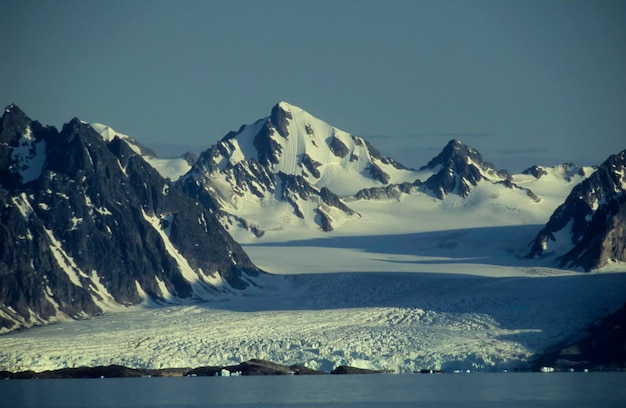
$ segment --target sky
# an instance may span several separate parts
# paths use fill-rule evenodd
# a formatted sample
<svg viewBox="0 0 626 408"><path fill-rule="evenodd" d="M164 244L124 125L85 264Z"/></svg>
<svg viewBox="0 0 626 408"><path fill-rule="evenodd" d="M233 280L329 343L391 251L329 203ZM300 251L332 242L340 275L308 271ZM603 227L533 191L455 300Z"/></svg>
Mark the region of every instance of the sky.
<svg viewBox="0 0 626 408"><path fill-rule="evenodd" d="M519 171L534 164L549 165L565 162L591 166L626 148L626 1L533 0L513 1L318 0L232 0L228 1L154 0L0 0L0 105L16 104L31 118L59 128L74 117L90 122L104 123L154 149L161 157L205 150L230 131L267 116L278 101L286 101L343 130L366 138L382 152L409 167L420 167L437 154L450 139L458 139L475 148L498 168Z"/></svg>

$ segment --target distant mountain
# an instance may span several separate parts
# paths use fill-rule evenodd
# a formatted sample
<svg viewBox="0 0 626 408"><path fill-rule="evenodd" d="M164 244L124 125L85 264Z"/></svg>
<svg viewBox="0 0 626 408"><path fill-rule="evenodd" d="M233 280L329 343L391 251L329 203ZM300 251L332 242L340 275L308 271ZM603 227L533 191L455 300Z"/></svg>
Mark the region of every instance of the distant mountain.
<svg viewBox="0 0 626 408"><path fill-rule="evenodd" d="M534 201L541 201L530 189L520 187L512 182L510 174L505 170L496 170L491 163L483 161L481 154L476 150L463 144L460 140L451 140L444 148L441 153L420 169L421 171L430 170L434 173L423 182L424 190L430 192L440 199L444 199L449 194L455 194L462 197L468 197L473 187L477 186L481 181L485 181L496 184L500 184L508 188L522 190Z"/></svg>
<svg viewBox="0 0 626 408"><path fill-rule="evenodd" d="M164 178L137 153L138 145L126 138L104 137L87 124L75 118L60 131L31 120L17 107L12 105L6 108L0 122L0 279L0 333L68 317L87 317L104 311L147 301L175 302L211 298L220 292L241 290L254 283L254 279L260 273L240 247L224 230L211 211L181 192Z"/></svg>
<svg viewBox="0 0 626 408"><path fill-rule="evenodd" d="M281 102L272 109L270 116L228 134L216 145L202 153L190 172L178 182L182 189L217 211L226 219L225 224L233 223L242 224L260 234L265 227L248 220L250 213L271 207L284 218L297 218L304 224L327 231L332 230L336 224L360 216L341 201L340 195L356 193L359 189L413 179L412 172L391 159L384 157L365 140L342 131L314 117L300 108Z"/></svg>
<svg viewBox="0 0 626 408"><path fill-rule="evenodd" d="M524 174L533 175L536 179L540 179L545 176L549 175L551 171L552 172L557 171L560 175L560 177L569 182L579 176L583 177L587 177L587 170L583 167L577 166L572 163L564 163L551 168L537 165L535 165L530 167L521 172Z"/></svg>
<svg viewBox="0 0 626 408"><path fill-rule="evenodd" d="M486 183L499 190L506 190L518 200L533 202L541 200L528 188L516 185L506 170L496 171L491 163L484 162L477 151L457 140L450 141L440 154L419 170L410 169L390 158L384 156L365 139L348 133L330 125L300 108L281 101L271 111L269 116L229 133L218 143L202 153L190 172L176 182L181 189L217 212L226 228L245 228L259 236L269 229L279 228L279 222L327 231L335 229L347 222L358 220L363 215L351 208L353 202L363 200L397 199L404 194L425 194L443 200L449 195L466 198L479 183Z"/></svg>
<svg viewBox="0 0 626 408"><path fill-rule="evenodd" d="M557 208L547 223L530 245L529 258L555 256L561 266L578 267L588 271L600 268L612 261L626 261L626 150L608 158L593 174L574 187L564 203Z"/></svg>

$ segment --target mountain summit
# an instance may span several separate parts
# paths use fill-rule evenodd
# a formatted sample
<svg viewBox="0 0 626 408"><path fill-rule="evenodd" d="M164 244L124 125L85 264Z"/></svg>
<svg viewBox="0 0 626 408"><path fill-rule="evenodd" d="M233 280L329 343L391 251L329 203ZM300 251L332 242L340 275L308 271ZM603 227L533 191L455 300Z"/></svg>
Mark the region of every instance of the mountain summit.
<svg viewBox="0 0 626 408"><path fill-rule="evenodd" d="M433 170L435 173L425 181L424 186L429 190L438 198L442 199L450 193L454 193L462 197L467 197L473 186L477 186L481 180L497 181L501 182L507 180L509 176L508 172L504 170L496 171L491 163L483 161L482 157L478 151L472 148L467 146L458 140L451 140L444 148L441 152L426 165L419 170Z"/></svg>
<svg viewBox="0 0 626 408"><path fill-rule="evenodd" d="M328 231L345 221L359 216L344 204L339 197L356 193L361 189L414 180L414 173L392 159L383 156L364 139L347 133L317 118L300 108L281 101L272 108L270 115L227 135L214 146L202 153L193 168L179 183L184 190L201 200L229 219L228 223L242 223L254 229L253 213L262 208L279 208L277 217Z"/></svg>
<svg viewBox="0 0 626 408"><path fill-rule="evenodd" d="M269 116L230 132L215 145L202 153L190 172L176 182L180 188L216 212L223 224L231 233L238 228L243 228L259 236L269 230L278 231L288 225L295 228L304 227L325 231L329 231L361 219L363 214L354 208L363 200L401 200L403 196L421 194L455 205L463 205L457 198L465 203L498 205L495 200L485 200L484 196L506 198L504 206L514 208L542 201L530 188L518 184L506 170L496 170L492 164L483 160L479 152L457 140L451 140L437 156L419 170L410 169L382 154L364 138L350 134L329 124L298 107L282 101L273 107Z"/></svg>

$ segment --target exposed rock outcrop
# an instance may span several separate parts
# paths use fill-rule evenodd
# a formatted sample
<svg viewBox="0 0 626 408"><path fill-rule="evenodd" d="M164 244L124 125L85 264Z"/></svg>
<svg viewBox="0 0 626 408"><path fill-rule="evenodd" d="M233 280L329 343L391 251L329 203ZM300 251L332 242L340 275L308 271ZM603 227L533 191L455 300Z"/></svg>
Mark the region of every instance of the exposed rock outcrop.
<svg viewBox="0 0 626 408"><path fill-rule="evenodd" d="M564 203L557 208L547 223L530 245L529 258L554 255L561 266L579 267L587 271L600 268L612 261L626 261L626 150L618 154L610 156L592 175L573 188Z"/></svg>

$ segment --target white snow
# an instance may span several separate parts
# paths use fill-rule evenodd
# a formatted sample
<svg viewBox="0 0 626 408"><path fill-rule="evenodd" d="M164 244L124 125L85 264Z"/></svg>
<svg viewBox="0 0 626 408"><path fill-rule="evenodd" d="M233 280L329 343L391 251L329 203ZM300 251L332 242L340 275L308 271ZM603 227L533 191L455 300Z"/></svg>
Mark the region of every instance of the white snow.
<svg viewBox="0 0 626 408"><path fill-rule="evenodd" d="M27 193L21 193L20 195L12 197L11 200L13 203L19 210L22 215L27 222L30 216L34 211L28 199Z"/></svg>
<svg viewBox="0 0 626 408"><path fill-rule="evenodd" d="M566 338L620 304L626 284L626 274L557 275L544 277L490 278L476 276L380 272L367 274L353 273L306 274L286 277L265 277L265 291L225 301L187 306L139 309L123 314L111 314L84 321L59 324L11 334L0 337L0 368L12 370L32 369L37 370L85 365L116 364L145 367L195 366L229 364L255 358L261 358L287 364L303 363L310 367L329 370L340 364L408 372L422 368L445 369L497 370L514 368L547 345Z"/></svg>
<svg viewBox="0 0 626 408"><path fill-rule="evenodd" d="M90 281L89 288L92 298L97 306L102 310L106 312L116 312L125 311L127 308L118 304L103 284L101 279L96 270L93 270L89 276Z"/></svg>
<svg viewBox="0 0 626 408"><path fill-rule="evenodd" d="M272 171L305 176L310 183L318 188L326 187L338 195L352 195L364 188L383 186L383 183L371 179L368 174L370 162L374 163L390 176L390 183L413 182L416 178L417 172L409 170L400 170L371 157L364 140L332 126L296 106L281 101L280 107L291 115L286 128L288 134L286 138L273 131L270 136L280 147L281 152L277 164L272 164ZM232 165L248 159L257 159L257 152L253 142L256 135L268 119L267 118L243 127L236 137L225 142L228 152L227 160ZM310 174L301 163L305 154L312 160L321 164L317 169L320 173L319 177ZM329 146L335 138L345 145L349 152L345 157L338 157L331 150ZM217 166L223 171L226 161L218 158ZM220 175L211 175L212 180Z"/></svg>
<svg viewBox="0 0 626 408"><path fill-rule="evenodd" d="M142 150L134 138L125 134L118 132L109 126L99 123L92 123L91 127L102 136L104 140L108 142L114 139L116 136L125 141L130 148L138 155L148 162L153 168L157 170L162 177L175 181L192 168L184 158L158 158L151 155L144 154ZM125 169L120 165L125 174Z"/></svg>
<svg viewBox="0 0 626 408"><path fill-rule="evenodd" d="M626 282L626 265L613 263L603 272L584 274L556 268L544 260L526 260L519 257L550 214L538 204L525 212L505 206L463 205L460 201L443 208L439 201L420 193L397 200L351 202L359 212L376 211L376 216L345 224L343 228L329 234L288 224L257 240L244 236L244 248L256 264L272 274L256 280L257 285L239 294L214 296L206 303L160 308L143 293L145 304L125 313L113 313L83 321L66 322L0 336L0 370L40 370L84 365L119 364L142 367L195 366L228 364L256 358L329 370L340 364L408 372L422 368L452 370L502 370L525 365L533 354L577 334L589 324L622 306ZM185 279L200 280L218 286L218 274L186 271ZM158 217L145 215L146 219L166 238ZM491 201L492 191L485 191L470 199Z"/></svg>
<svg viewBox="0 0 626 408"><path fill-rule="evenodd" d="M79 275L86 278L90 277L77 266L71 256L66 253L61 244L56 238L51 230L44 229L50 240L50 249L52 254L57 262L58 266L66 273L72 283L76 286L83 287L79 277Z"/></svg>
<svg viewBox="0 0 626 408"><path fill-rule="evenodd" d="M133 138L125 134L118 132L109 126L104 124L98 123L91 123L90 126L99 134L100 134L105 141L108 142L112 141L116 136L123 140L127 141L132 141L129 145L136 153L140 153L138 150Z"/></svg>
<svg viewBox="0 0 626 408"><path fill-rule="evenodd" d="M207 282L204 282L189 264L187 260L176 248L170 240L168 234L169 229L164 229L162 226L162 221L159 217L145 213L142 208L142 213L144 218L154 229L161 237L167 252L177 263L179 271L183 277L191 286L196 299L205 299L210 298L216 294L211 291L207 285ZM168 217L167 220L171 223L171 217ZM167 292L162 294L166 296Z"/></svg>
<svg viewBox="0 0 626 408"><path fill-rule="evenodd" d="M272 196L264 199L223 193L220 198L252 224L263 225L265 233L260 239L237 227L229 230L257 265L268 272L242 293L229 289L216 271L194 271L171 243L160 217L144 213L144 217L162 237L168 252L177 261L183 277L192 284L198 298L213 299L204 303L160 307L135 283L144 301L140 306L82 321L65 322L0 336L0 370L40 370L89 365L119 364L137 367L189 367L235 363L254 358L329 370L340 364L408 372L420 369L469 370L500 370L524 366L532 355L579 334L585 327L623 305L626 288L626 265L613 262L599 272L584 274L554 267L549 259L523 260L528 244L582 176L563 177L564 168L554 167L539 179L529 175L513 175L513 183L532 190L543 199L538 204L526 197L525 192L483 182L464 199L451 194L442 201L423 193L400 194L382 200L353 200L347 204L362 216L344 220L333 233L304 227L310 220L295 219L290 204L278 204ZM332 185L345 193L359 187L360 159L348 164L328 151L327 144L332 136L358 151L354 138L285 104L295 118L290 124L290 138L273 135L283 145L283 154L307 152L312 159L325 163L316 186ZM95 271L90 276L73 267L54 243L53 252L74 283L88 278L105 303L111 300ZM251 158L252 141L240 136L231 145L239 151L229 159ZM416 175L423 180L432 172L396 173L385 167L395 181ZM24 195L13 200L26 218L33 211ZM156 279L164 298L174 303L178 300ZM264 120L244 128L244 134L254 135ZM295 169L295 162L285 161L280 164L282 170ZM228 181L216 175L211 181L217 186ZM220 289L219 296L206 290L207 284ZM0 316L11 316L11 310L0 309ZM347 176L343 179L336 174L348 169Z"/></svg>
<svg viewBox="0 0 626 408"><path fill-rule="evenodd" d="M142 156L151 166L157 170L162 177L175 181L191 169L191 165L183 158L158 158L147 156Z"/></svg>
<svg viewBox="0 0 626 408"><path fill-rule="evenodd" d="M70 221L72 224L71 230L75 230L78 229L79 225L83 222L83 218L79 218L74 216L70 219Z"/></svg>
<svg viewBox="0 0 626 408"><path fill-rule="evenodd" d="M581 169L570 164L541 168L547 173L538 179L531 175L512 175L512 182L521 188L508 188L500 183L507 179L493 171L480 170L486 180L472 187L468 198L463 198L451 193L433 207L431 192L419 193L420 188L413 188L408 195L395 188L372 204L356 199L353 194L365 188L382 187L405 182L424 181L440 168L416 171L398 169L371 156L365 141L332 126L295 106L281 101L280 108L288 112L290 117L285 123L287 135L280 135L271 127L270 138L281 147L278 151L278 163L272 164L272 171L301 176L315 188L327 187L358 213L352 216L325 206L314 198L291 197L304 219L297 216L291 204L279 202L282 189L279 179L275 190L262 186L253 186L262 194L255 194L252 187L234 182L234 175L227 167L227 163L238 163L256 156L253 140L260 127L267 124L268 118L244 127L233 137L222 142L221 155L214 159L218 169L201 180L217 199L222 209L234 217L224 216L222 220L225 227L243 243L249 238L256 239L250 231L238 231L253 226L275 240L289 239L295 233L299 237L302 227L319 230L319 212L327 213L332 222L332 227L343 232L360 234L363 225L384 225L382 233L394 232L395 225L389 228L389 222L381 222L381 216L391 215L391 224L398 210L408 220L400 226L401 231L412 231L415 223L430 223L432 212L425 212L422 208L459 211L477 217L489 225L534 224L544 223L573 187L592 172L593 168L583 168L585 175L579 174ZM370 177L373 164L389 175L389 183L385 184ZM343 157L336 156L330 147L336 138L344 145L349 153ZM237 170L251 173L246 183L254 184L251 168L254 162L247 162ZM304 165L304 154L319 165L314 165L319 176ZM538 195L538 202L528 194L528 189ZM431 225L430 230L440 229L439 225ZM236 217L243 223L232 221ZM409 203L414 207L408 212ZM467 181L458 179L457 184Z"/></svg>

